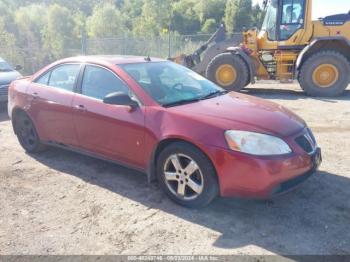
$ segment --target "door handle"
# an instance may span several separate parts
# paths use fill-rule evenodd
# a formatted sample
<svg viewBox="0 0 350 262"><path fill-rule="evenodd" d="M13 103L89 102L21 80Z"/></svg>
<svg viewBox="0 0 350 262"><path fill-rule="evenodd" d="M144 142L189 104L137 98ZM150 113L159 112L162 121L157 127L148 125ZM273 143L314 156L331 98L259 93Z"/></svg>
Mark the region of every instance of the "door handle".
<svg viewBox="0 0 350 262"><path fill-rule="evenodd" d="M32 93L33 99L35 99L39 98L39 94L37 92L33 92L35 93Z"/></svg>
<svg viewBox="0 0 350 262"><path fill-rule="evenodd" d="M78 110L82 111L86 111L86 109L84 105L77 105L74 107Z"/></svg>

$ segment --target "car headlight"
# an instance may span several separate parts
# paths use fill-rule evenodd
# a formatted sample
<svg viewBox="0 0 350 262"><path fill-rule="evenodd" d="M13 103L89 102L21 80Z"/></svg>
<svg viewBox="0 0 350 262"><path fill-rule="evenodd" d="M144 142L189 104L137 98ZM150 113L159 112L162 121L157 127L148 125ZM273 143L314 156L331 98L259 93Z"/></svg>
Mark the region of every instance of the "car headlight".
<svg viewBox="0 0 350 262"><path fill-rule="evenodd" d="M277 137L269 135L251 132L245 131L240 131L230 130L225 132L225 137L228 145L230 149L236 151L248 154L260 156L267 156L282 155L291 153L292 151L288 144L281 139Z"/></svg>

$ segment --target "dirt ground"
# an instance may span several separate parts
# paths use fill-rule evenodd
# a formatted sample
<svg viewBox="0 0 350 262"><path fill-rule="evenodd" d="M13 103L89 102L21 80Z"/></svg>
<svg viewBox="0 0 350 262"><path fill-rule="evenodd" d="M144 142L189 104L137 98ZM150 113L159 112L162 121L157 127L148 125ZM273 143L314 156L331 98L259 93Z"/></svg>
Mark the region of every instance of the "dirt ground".
<svg viewBox="0 0 350 262"><path fill-rule="evenodd" d="M294 192L270 201L243 200L237 199L219 199L207 208L199 210L189 210L173 204L160 190L156 184L148 185L145 175L108 163L58 149L52 149L42 155L26 155L12 132L5 108L0 112L0 254L170 254L175 255L188 254L252 254L256 255L269 254L289 255L310 254L350 254L350 90L340 99L316 99L307 97L294 85L277 85L264 83L250 88L247 93L268 99L288 107L305 119L313 130L323 151L324 161L318 174L309 180Z"/></svg>

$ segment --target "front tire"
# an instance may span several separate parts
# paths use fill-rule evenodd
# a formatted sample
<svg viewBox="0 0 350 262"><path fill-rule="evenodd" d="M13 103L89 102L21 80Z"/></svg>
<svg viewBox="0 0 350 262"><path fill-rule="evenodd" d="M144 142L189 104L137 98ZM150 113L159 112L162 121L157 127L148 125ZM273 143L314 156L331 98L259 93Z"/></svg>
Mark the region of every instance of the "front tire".
<svg viewBox="0 0 350 262"><path fill-rule="evenodd" d="M320 52L313 55L305 61L300 70L299 78L299 82L302 88L308 95L313 96L328 97L332 97L341 95L350 83L350 67L349 62L345 56L338 52L334 51L323 51L325 52Z"/></svg>
<svg viewBox="0 0 350 262"><path fill-rule="evenodd" d="M249 82L249 73L247 65L244 61L239 55L235 55L231 53L224 53L218 55L212 59L207 68L206 75L208 79L222 87L228 91L239 91L245 87Z"/></svg>
<svg viewBox="0 0 350 262"><path fill-rule="evenodd" d="M205 154L195 147L187 143L182 142L179 142L168 145L159 155L157 162L157 173L158 179L162 188L171 200L183 206L191 208L198 208L206 206L210 203L217 197L219 190L215 169Z"/></svg>
<svg viewBox="0 0 350 262"><path fill-rule="evenodd" d="M14 119L14 125L16 134L20 144L24 148L26 152L31 153L38 153L44 151L46 148L46 146L42 144L38 135L35 127L33 123L29 117L23 112L21 112L16 115Z"/></svg>

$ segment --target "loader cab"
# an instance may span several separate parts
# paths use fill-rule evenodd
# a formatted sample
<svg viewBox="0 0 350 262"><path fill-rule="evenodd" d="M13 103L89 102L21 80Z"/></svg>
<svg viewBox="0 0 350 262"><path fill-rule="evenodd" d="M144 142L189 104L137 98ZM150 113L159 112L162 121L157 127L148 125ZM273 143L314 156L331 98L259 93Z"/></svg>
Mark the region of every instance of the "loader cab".
<svg viewBox="0 0 350 262"><path fill-rule="evenodd" d="M261 30L261 35L269 42L287 41L291 39L299 30L305 28L305 20L307 8L307 0L265 0L266 12L265 18Z"/></svg>

